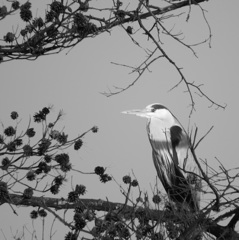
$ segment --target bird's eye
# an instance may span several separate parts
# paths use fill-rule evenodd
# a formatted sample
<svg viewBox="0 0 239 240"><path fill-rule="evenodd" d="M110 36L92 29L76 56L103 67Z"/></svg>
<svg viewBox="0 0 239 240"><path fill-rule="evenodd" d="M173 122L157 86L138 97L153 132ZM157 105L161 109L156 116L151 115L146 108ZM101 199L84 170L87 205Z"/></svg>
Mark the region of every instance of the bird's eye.
<svg viewBox="0 0 239 240"><path fill-rule="evenodd" d="M151 108L151 112L155 112L157 110L155 108Z"/></svg>

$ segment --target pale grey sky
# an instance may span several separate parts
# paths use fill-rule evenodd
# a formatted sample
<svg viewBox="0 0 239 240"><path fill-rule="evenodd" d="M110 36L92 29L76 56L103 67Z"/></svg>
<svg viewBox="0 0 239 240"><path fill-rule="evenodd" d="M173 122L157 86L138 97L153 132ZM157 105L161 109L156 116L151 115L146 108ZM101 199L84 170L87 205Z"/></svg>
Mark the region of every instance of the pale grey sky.
<svg viewBox="0 0 239 240"><path fill-rule="evenodd" d="M55 116L63 108L65 115L61 124L72 138L95 125L99 126L99 132L95 134L88 134L84 139L83 148L78 152L67 150L71 155L74 167L82 171L91 172L98 165L107 167L107 172L113 175L121 185L121 178L126 174L134 172L143 191L151 192L150 184L154 186L156 174L151 157L151 149L147 137L145 128L146 120L121 114L123 110L142 108L151 103L160 102L169 108L179 119L184 126L188 127L189 103L189 98L183 85L170 92L168 90L181 79L172 67L164 60L159 61L150 68L151 73L145 73L134 87L121 94L108 98L99 93L117 86L125 86L134 79L134 75L128 75L128 70L111 64L110 62L117 62L137 66L143 59L145 53L134 45L121 28L116 28L109 34L104 34L83 42L69 52L65 51L59 54L40 58L35 61L17 61L1 64L0 119L6 126L11 124L8 119L11 111L16 110L23 119L21 124L22 130L28 125L28 118L43 107L53 103ZM237 125L239 121L238 106L238 76L239 30L237 26L239 19L238 11L239 7L239 1L211 0L202 4L212 31L212 38L211 49L208 44L196 46L195 50L198 55L198 59L188 50L170 40L163 45L170 55L183 70L183 72L189 81L193 81L197 84L205 84L202 88L212 99L220 104L228 104L226 111L209 108L209 102L195 95L196 109L191 118L191 126L199 126L199 135L202 136L213 125L214 129L200 145L197 152L199 158L205 159L217 169L216 156L228 168L238 167L237 153L239 132ZM100 184L97 176L74 174L73 183L86 185L88 191L85 198L99 198L122 202L123 198L116 183ZM194 17L187 23L183 23L185 16L175 28L186 32L186 39L190 44L195 40L204 40L207 36L207 28L198 10L193 9ZM0 207L6 209L7 219L1 227L7 237L11 236L10 225L14 234L17 229L21 232L21 226L25 223L31 229L31 221L28 217L31 208L18 208L19 216L15 217L9 206L5 205ZM1 38L8 31L12 29L12 24L1 23ZM71 185L70 180L63 191L58 195L65 197ZM13 227L11 221L16 221ZM63 233L58 229L58 235ZM133 197L137 197L136 190Z"/></svg>

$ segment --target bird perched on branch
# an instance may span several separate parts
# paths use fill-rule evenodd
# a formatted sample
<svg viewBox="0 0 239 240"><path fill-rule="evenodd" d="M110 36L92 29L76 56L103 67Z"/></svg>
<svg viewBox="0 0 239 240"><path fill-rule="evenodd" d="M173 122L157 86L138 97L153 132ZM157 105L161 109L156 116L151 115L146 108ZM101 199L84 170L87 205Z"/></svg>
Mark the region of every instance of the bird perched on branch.
<svg viewBox="0 0 239 240"><path fill-rule="evenodd" d="M148 105L144 110L136 110L124 111L125 114L133 114L137 116L148 118L147 125L147 132L152 149L152 155L157 174L170 199L178 206L184 206L188 209L195 211L199 210L200 192L199 185L200 187L200 178L199 169L193 157L190 147L191 146L189 137L177 119L167 108L160 104L157 103Z"/></svg>

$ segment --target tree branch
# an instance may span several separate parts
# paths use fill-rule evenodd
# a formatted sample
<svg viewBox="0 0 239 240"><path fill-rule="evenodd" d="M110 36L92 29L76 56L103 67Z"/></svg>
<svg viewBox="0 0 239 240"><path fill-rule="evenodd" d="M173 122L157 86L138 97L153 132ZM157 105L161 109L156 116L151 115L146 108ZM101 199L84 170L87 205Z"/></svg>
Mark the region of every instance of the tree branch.
<svg viewBox="0 0 239 240"><path fill-rule="evenodd" d="M135 208L135 206L129 206L124 204L111 202L98 199L99 200L91 199L81 199L76 203L70 203L64 199L44 197L44 202L42 197L33 197L30 199L24 199L21 195L13 194L9 194L11 200L11 204L18 206L20 205L24 206L35 207L41 207L46 209L50 208L54 208L56 210L70 209L74 209L78 206L83 208L88 209L99 211L109 212L113 210L120 210L121 214L133 217L135 214L138 208ZM239 234L231 228L235 221L234 220L238 219L238 215L239 211L237 211L235 217L228 226L224 227L214 222L213 220L205 218L204 214L199 216L199 220L198 224L204 224L201 227L211 234L218 238L223 237L228 240L234 240L239 239ZM146 217L154 221L159 222L176 221L180 221L180 216L176 216L174 212L170 211L155 210L151 209L142 208L148 216ZM8 203L8 200L4 199L0 199L0 204Z"/></svg>

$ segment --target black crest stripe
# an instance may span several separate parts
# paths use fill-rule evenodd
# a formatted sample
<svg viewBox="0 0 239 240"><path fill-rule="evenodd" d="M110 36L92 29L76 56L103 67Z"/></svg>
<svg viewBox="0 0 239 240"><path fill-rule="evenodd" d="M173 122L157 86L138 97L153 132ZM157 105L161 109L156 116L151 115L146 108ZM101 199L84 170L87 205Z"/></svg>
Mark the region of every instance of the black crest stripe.
<svg viewBox="0 0 239 240"><path fill-rule="evenodd" d="M159 109L168 109L166 107L160 104L154 104L150 107L152 108L152 112L153 112Z"/></svg>

